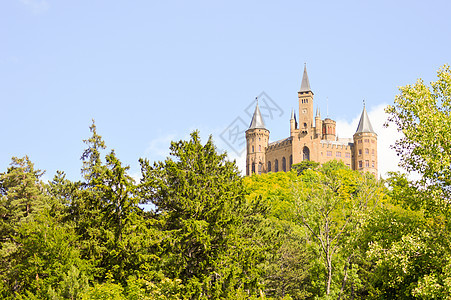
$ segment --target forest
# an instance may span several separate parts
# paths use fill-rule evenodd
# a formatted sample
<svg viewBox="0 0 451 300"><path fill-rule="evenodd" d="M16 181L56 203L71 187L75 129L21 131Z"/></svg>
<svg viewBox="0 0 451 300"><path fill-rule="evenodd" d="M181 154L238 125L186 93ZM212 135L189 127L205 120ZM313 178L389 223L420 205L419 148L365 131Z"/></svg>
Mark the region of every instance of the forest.
<svg viewBox="0 0 451 300"><path fill-rule="evenodd" d="M437 71L437 80L428 85L421 80L401 88L392 105L387 106L387 126L395 126L404 136L393 146L406 173L391 173L381 178L351 170L340 161L332 161L322 165L307 161L293 166L291 171L243 177L234 162L227 159L227 153L218 153L211 136L204 144L195 130L188 140L175 141L170 144L170 156L164 161L153 162L140 158L141 178L137 183L113 151L108 149L94 122L90 125L91 136L84 141L86 149L81 154L81 181L69 181L61 170L48 183L41 180L43 174L28 157L12 157L10 166L0 174L0 298L5 299L450 299L451 292L451 69L446 65ZM412 172L420 174L415 181L406 175Z"/></svg>

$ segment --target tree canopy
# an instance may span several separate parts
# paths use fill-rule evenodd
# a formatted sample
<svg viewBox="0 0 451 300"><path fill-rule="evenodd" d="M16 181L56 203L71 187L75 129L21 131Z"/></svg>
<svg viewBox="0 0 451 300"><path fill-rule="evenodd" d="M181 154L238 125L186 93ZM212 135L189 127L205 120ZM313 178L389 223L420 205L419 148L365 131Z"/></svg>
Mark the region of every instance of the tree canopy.
<svg viewBox="0 0 451 300"><path fill-rule="evenodd" d="M81 180L68 180L62 170L49 182L42 182L43 171L37 169L27 156L20 158L13 157L10 166L0 174L0 298L8 299L448 299L451 292L450 151L451 70L446 65L438 71L438 79L429 86L422 81L400 88L400 93L388 109L390 126L395 125L404 135L394 146L407 172L418 172L420 180L411 180L407 174L390 173L386 180L378 179L372 175L351 170L341 162L333 161L323 164L304 162L288 171L242 177L235 162L227 160L227 154L218 152L211 137L203 144L199 132L194 131L189 139L171 142L169 157L163 161L152 162L140 158L141 176L139 182L135 181L114 150L108 149L94 122L90 125L91 136L84 141L86 148L81 155ZM144 203L152 208L143 209Z"/></svg>

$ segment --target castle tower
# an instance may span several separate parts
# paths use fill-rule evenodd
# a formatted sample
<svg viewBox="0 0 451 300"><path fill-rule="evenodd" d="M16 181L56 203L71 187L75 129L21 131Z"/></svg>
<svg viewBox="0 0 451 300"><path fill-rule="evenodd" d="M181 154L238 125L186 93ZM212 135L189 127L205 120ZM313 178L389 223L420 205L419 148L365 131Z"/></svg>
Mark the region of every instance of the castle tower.
<svg viewBox="0 0 451 300"><path fill-rule="evenodd" d="M246 131L247 154L246 159L246 175L266 173L266 161L265 152L268 145L269 139L269 132L266 128L258 106L258 99L257 104L249 127Z"/></svg>
<svg viewBox="0 0 451 300"><path fill-rule="evenodd" d="M365 104L364 106L356 133L353 135L354 143L354 169L364 172L369 172L376 176L377 176L378 172L377 161L377 135L374 131L371 124L366 111Z"/></svg>
<svg viewBox="0 0 451 300"><path fill-rule="evenodd" d="M305 64L304 71L300 91L298 92L299 104L299 128L301 132L306 133L310 132L313 125L313 93L311 90L307 73L306 66Z"/></svg>
<svg viewBox="0 0 451 300"><path fill-rule="evenodd" d="M322 126L323 124L323 130L322 135L324 140L335 141L336 139L336 121L333 120L329 118L327 118L323 121Z"/></svg>

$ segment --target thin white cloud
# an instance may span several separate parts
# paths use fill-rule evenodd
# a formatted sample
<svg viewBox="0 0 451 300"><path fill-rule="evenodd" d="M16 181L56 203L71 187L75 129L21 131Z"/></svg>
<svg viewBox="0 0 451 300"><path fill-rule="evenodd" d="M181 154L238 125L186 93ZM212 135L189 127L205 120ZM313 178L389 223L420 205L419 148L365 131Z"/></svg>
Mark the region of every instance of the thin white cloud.
<svg viewBox="0 0 451 300"><path fill-rule="evenodd" d="M171 141L175 141L176 139L176 135L174 134L169 134L165 136L161 136L151 141L145 151L144 156L147 157L153 161L164 160L169 156L169 149Z"/></svg>
<svg viewBox="0 0 451 300"><path fill-rule="evenodd" d="M231 161L235 160L239 170L244 177L245 174L246 158L246 154L244 151L240 156L233 152L228 152L228 157L229 161Z"/></svg>
<svg viewBox="0 0 451 300"><path fill-rule="evenodd" d="M20 0L18 1L24 5L24 6L30 10L35 14L39 14L44 12L48 10L50 6L48 2L45 0Z"/></svg>

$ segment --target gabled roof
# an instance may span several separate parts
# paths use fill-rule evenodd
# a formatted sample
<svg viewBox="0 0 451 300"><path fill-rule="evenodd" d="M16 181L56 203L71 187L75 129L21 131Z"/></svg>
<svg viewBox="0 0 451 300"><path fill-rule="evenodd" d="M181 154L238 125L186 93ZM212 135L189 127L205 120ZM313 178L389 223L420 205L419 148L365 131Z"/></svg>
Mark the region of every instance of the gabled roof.
<svg viewBox="0 0 451 300"><path fill-rule="evenodd" d="M360 119L356 133L375 133L370 122L365 106L364 106Z"/></svg>
<svg viewBox="0 0 451 300"><path fill-rule="evenodd" d="M253 115L249 129L255 129L257 128L266 129L265 126L264 122L259 109L258 103L258 101Z"/></svg>
<svg viewBox="0 0 451 300"><path fill-rule="evenodd" d="M306 63L304 66L304 71L302 80L301 85L300 92L306 92L311 91L311 90L310 86L307 72L306 67Z"/></svg>

